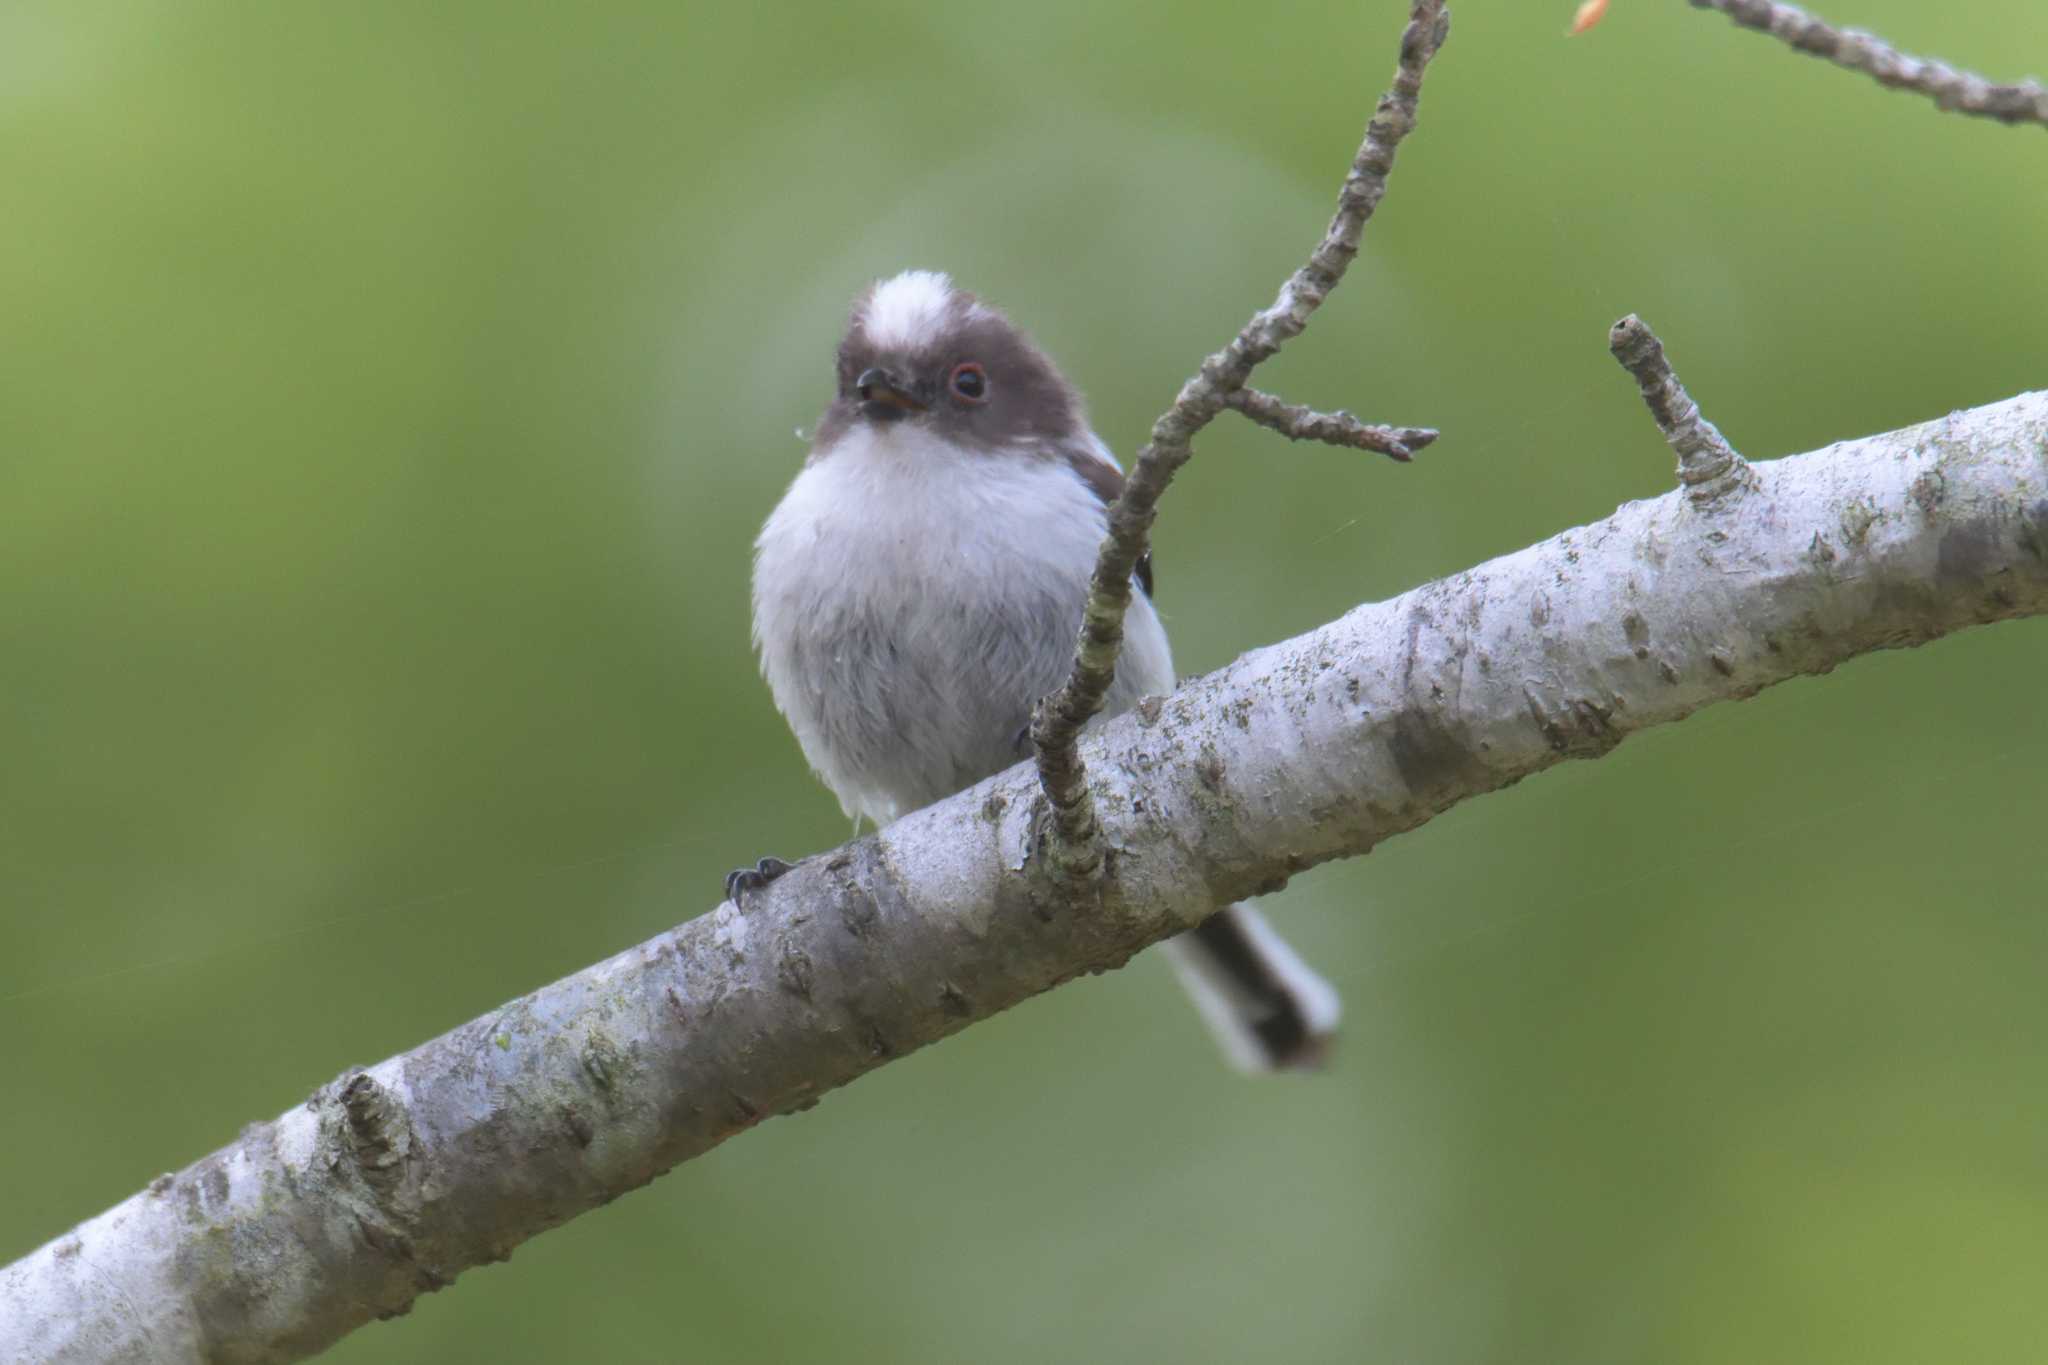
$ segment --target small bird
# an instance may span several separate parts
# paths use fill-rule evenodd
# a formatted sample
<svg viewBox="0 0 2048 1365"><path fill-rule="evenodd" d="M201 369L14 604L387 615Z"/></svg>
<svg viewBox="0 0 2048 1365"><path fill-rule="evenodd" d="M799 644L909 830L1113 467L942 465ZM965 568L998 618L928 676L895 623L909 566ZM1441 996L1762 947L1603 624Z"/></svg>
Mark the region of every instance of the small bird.
<svg viewBox="0 0 2048 1365"><path fill-rule="evenodd" d="M957 792L1028 757L1032 708L1067 677L1108 507L1124 486L1120 466L1088 423L1080 394L1016 325L939 272L909 271L876 283L858 297L837 354L837 383L804 465L755 541L752 632L764 675L809 764L851 817L880 824ZM1246 905L1229 906L1166 945L1180 978L1233 1064L1250 1071L1311 1068L1323 1057L1339 1015L1337 995ZM1172 689L1175 679L1167 637L1150 599L1155 583L1149 559L1141 562L1105 716ZM729 878L729 889L743 893L789 868L767 858Z"/></svg>

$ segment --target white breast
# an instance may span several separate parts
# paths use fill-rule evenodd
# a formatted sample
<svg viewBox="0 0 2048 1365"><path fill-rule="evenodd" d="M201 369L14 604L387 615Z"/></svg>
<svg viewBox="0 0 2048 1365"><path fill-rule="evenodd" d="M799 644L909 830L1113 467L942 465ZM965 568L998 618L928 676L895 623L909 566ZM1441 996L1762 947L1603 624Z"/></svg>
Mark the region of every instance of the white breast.
<svg viewBox="0 0 2048 1365"><path fill-rule="evenodd" d="M956 791L1028 755L1022 734L1034 702L1065 679L1105 518L1101 503L1061 459L959 450L906 423L887 428L858 427L798 476L756 540L754 631L764 673L809 762L850 813L882 822ZM1168 691L1174 678L1165 634L1142 595L1133 602L1111 710L1125 709L1146 693Z"/></svg>

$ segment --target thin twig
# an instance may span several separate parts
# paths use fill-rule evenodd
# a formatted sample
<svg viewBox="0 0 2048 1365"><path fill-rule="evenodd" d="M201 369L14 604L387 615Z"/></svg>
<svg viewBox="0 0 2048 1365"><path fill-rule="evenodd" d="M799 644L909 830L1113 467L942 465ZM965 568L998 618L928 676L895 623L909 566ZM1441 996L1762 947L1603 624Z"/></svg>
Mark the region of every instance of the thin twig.
<svg viewBox="0 0 2048 1365"><path fill-rule="evenodd" d="M1336 446L1377 452L1404 463L1411 460L1414 452L1432 443L1440 435L1435 429L1367 424L1345 411L1326 413L1288 402L1257 389L1239 388L1225 396L1225 404L1258 424L1294 440L1312 440Z"/></svg>
<svg viewBox="0 0 2048 1365"><path fill-rule="evenodd" d="M1661 342L1640 317L1632 313L1612 325L1608 346L1619 363L1636 379L1646 405L1678 460L1677 477L1696 503L1709 501L1736 487L1746 485L1752 477L1749 465L1703 414L1678 379L1666 356Z"/></svg>
<svg viewBox="0 0 2048 1365"><path fill-rule="evenodd" d="M1151 429L1151 440L1138 455L1123 493L1109 513L1109 529L1098 556L1070 677L1060 690L1041 702L1031 726L1039 777L1052 814L1052 855L1063 872L1072 876L1092 876L1102 862L1098 825L1077 745L1081 730L1100 710L1114 676L1135 565L1147 551L1157 503L1178 468L1190 458L1192 438L1221 412L1230 393L1243 387L1254 370L1300 331L1355 257L1363 228L1383 196L1399 143L1413 129L1424 71L1448 35L1449 15L1443 0L1413 0L1392 88L1382 96L1344 184L1333 221L1305 264L1283 285L1274 303L1253 317L1223 351L1209 357Z"/></svg>
<svg viewBox="0 0 2048 1365"><path fill-rule="evenodd" d="M1796 49L1866 74L1888 88L1913 90L1932 98L1941 109L1999 120L2009 124L2033 122L2048 128L2048 88L2034 78L2002 85L1936 60L1902 53L1867 31L1834 26L1792 5L1765 0L1690 0L1695 7L1722 11L1739 25L1768 33Z"/></svg>

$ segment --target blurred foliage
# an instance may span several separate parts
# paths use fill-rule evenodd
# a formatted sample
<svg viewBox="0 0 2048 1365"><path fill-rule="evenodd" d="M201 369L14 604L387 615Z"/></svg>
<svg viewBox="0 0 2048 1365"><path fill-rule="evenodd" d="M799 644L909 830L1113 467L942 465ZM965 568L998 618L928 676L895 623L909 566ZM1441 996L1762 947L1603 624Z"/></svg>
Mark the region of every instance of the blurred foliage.
<svg viewBox="0 0 2048 1365"><path fill-rule="evenodd" d="M709 907L728 866L833 845L847 830L775 716L747 652L747 544L800 458L847 300L866 278L911 264L945 267L1025 321L1090 393L1099 430L1126 455L1190 367L1261 303L1316 235L1394 50L1400 4L741 5L15 2L0 10L0 845L0 1261L21 1254L342 1071L387 1055ZM1367 858L1305 877L1271 909L1347 993L1351 1035L1328 1076L1260 1085L1227 1075L1156 961L1057 992L757 1132L349 1340L334 1360L1627 1361L2020 1359L2048 1334L2043 820L2048 622L2033 620L1856 663L1466 807ZM1408 469L1220 423L1170 497L1158 535L1162 598L1187 672L1670 487L1669 457L1603 343L1609 321L1642 311L1718 425L1757 458L1904 424L2048 383L2048 138L1947 115L1668 0L1618 2L1598 31L1566 43L1567 2L1465 0L1358 272L1269 378L1288 397L1448 433ZM1835 0L1829 15L2005 79L2048 65L2048 12L2034 0Z"/></svg>

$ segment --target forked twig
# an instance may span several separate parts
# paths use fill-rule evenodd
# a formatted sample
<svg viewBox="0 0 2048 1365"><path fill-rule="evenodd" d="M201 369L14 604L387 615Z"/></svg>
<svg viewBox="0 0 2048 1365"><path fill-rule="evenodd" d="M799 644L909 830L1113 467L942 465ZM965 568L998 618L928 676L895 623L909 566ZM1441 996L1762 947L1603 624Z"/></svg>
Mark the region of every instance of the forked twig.
<svg viewBox="0 0 2048 1365"><path fill-rule="evenodd" d="M1319 245L1283 285L1274 303L1252 317L1225 349L1207 359L1152 428L1150 441L1138 455L1122 495L1109 512L1109 527L1094 570L1071 674L1063 687L1040 703L1031 725L1040 783L1051 809L1052 856L1063 875L1090 876L1102 865L1099 829L1077 743L1083 727L1100 711L1115 674L1135 566L1147 550L1158 501L1177 470L1191 457L1191 442L1243 389L1255 369L1300 332L1356 256L1362 231L1383 196L1397 148L1414 126L1423 75L1448 34L1449 16L1444 0L1413 0L1392 88L1382 96L1341 191L1337 211Z"/></svg>

